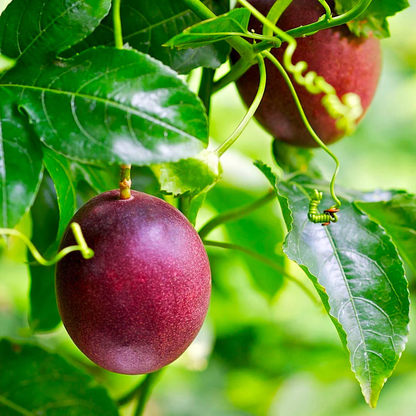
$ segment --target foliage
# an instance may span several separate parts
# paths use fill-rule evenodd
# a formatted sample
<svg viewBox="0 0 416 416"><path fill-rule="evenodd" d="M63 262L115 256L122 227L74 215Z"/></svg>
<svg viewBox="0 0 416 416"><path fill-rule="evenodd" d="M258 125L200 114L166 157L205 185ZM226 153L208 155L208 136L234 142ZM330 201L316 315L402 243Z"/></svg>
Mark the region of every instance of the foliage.
<svg viewBox="0 0 416 416"><path fill-rule="evenodd" d="M374 408L384 384L398 364L409 336L410 300L416 272L415 195L399 190L366 192L334 187L342 204L338 223L325 227L307 221L309 199L315 188L325 193L322 207L332 206L323 155L274 142L272 152L257 143L264 133L253 129L236 144L243 121L231 136L238 152L231 151L222 159L217 150L208 150L209 136L224 141L224 126L235 128L243 116L235 113L235 102L228 104L229 90L217 100L214 94L253 64L258 53L291 41L286 34L270 37L248 31L251 13L246 7L230 11L227 0L134 1L122 0L121 9L124 49L114 48L115 1L105 0L57 1L13 0L0 17L0 228L20 228L47 259L56 253L63 233L77 209L96 194L118 187L119 164L133 164L133 188L164 198L179 208L197 228L217 218L224 218L203 237L236 251L208 248L213 275L213 295L209 322L183 359L169 368L155 396L165 414L300 415L314 416L313 406L302 412L298 398L302 391L324 391L328 397L319 416L352 411L361 416L357 397L341 347L347 350L352 368L368 404ZM54 267L40 267L28 256L29 264L16 271L1 257L0 289L7 288L0 296L0 414L24 414L113 415L130 412L114 402L97 381L105 385L113 397L121 397L136 383L96 368L75 350L61 329L55 296ZM408 1L373 0L367 10L347 24L351 31L360 36L389 37L388 18L409 6ZM375 155L411 154L415 151L411 135L395 147L393 138L374 144L378 121L369 113L369 122L358 132L353 156L345 157L349 150L344 143L335 146L347 164L362 156L356 147L369 150ZM195 68L216 69L227 60L232 46L243 59L222 79L205 70L199 94L195 94ZM394 388L404 373L414 371L415 346L410 332L409 350L391 383ZM325 321L297 288L315 288L330 319ZM233 164L231 156L243 153L275 164L272 168L257 161L265 179L243 158ZM12 237L7 248L0 247L10 258L25 251ZM359 2L348 0L335 0L337 14L346 13ZM344 186L359 185L354 166L343 178ZM31 280L29 289L7 280L10 275L16 280L27 274ZM22 289L20 307L15 307L6 296ZM130 394L130 402L145 395L144 382ZM262 196L272 187L277 197L273 204ZM182 369L188 365L194 370L205 366L210 363L204 375ZM400 134L395 126L388 135ZM391 117L385 113L379 125ZM200 5L190 11L191 3Z"/></svg>

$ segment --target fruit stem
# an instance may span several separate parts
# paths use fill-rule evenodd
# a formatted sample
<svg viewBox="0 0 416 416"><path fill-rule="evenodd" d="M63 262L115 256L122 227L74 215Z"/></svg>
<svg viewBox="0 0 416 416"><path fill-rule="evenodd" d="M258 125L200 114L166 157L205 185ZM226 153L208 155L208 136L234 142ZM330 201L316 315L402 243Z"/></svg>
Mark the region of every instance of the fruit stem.
<svg viewBox="0 0 416 416"><path fill-rule="evenodd" d="M204 245L209 246L239 251L251 257L275 270L282 274L282 276L293 282L299 286L311 299L315 304L320 305L313 292L302 282L292 275L287 272L279 263L248 248L233 244L203 240Z"/></svg>
<svg viewBox="0 0 416 416"><path fill-rule="evenodd" d="M123 49L124 45L123 40L122 30L121 15L120 11L121 7L121 0L113 0L113 19L115 46L119 49ZM120 167L120 180L119 184L120 192L120 200L126 200L131 198L131 165L122 164Z"/></svg>
<svg viewBox="0 0 416 416"><path fill-rule="evenodd" d="M262 55L257 55L257 61L259 66L260 78L259 87L256 95L252 103L245 116L239 125L229 138L216 149L215 153L220 157L231 147L243 132L253 117L259 106L262 100L265 91L266 85L266 69L264 61Z"/></svg>
<svg viewBox="0 0 416 416"><path fill-rule="evenodd" d="M131 176L131 165L126 165L122 164L120 167L121 171L120 176L120 180L119 184L120 190L120 199L125 200L130 199L131 197L131 183L132 185Z"/></svg>
<svg viewBox="0 0 416 416"><path fill-rule="evenodd" d="M240 54L240 56L244 59L250 62L254 60L256 55L253 50L253 45L243 39L239 37L233 37L225 40ZM216 16L208 7L199 0L182 0L189 8L192 11L202 20L205 20L215 18Z"/></svg>
<svg viewBox="0 0 416 416"><path fill-rule="evenodd" d="M215 217L209 221L200 229L199 234L202 240L206 237L216 228L221 225L230 221L234 221L250 214L263 206L276 198L276 193L272 188L268 193L261 198L252 203L227 211Z"/></svg>
<svg viewBox="0 0 416 416"><path fill-rule="evenodd" d="M58 252L55 257L47 261L40 253L34 245L29 238L19 231L14 229L0 228L0 235L7 235L16 237L20 239L28 248L33 257L37 262L43 266L48 267L53 265L60 261L64 257L73 252L80 251L84 259L91 259L94 255L94 251L88 247L84 237L80 226L76 223L72 223L71 228L75 238L78 245L75 245L67 247Z"/></svg>
<svg viewBox="0 0 416 416"><path fill-rule="evenodd" d="M142 416L147 402L150 396L152 390L154 386L154 384L161 372L160 370L155 372L147 374L145 378L141 384L139 389L140 395L137 407L134 413L134 416Z"/></svg>
<svg viewBox="0 0 416 416"><path fill-rule="evenodd" d="M122 28L120 12L121 4L121 0L113 0L113 19L115 44L116 48L121 49L123 49L123 43Z"/></svg>
<svg viewBox="0 0 416 416"><path fill-rule="evenodd" d="M341 206L341 202L337 197L335 191L335 184L336 178L338 174L340 165L338 159L335 155L322 141L313 129L308 120L306 116L303 108L296 91L291 80L288 75L281 63L269 52L264 52L264 54L277 68L285 80L290 90L303 122L308 131L320 147L335 161L336 167L331 181L330 188L331 195L334 200L336 204L334 207L338 208Z"/></svg>
<svg viewBox="0 0 416 416"><path fill-rule="evenodd" d="M277 23L283 13L292 2L294 0L277 0L272 7L267 15L267 19L274 25ZM273 30L269 27L267 25L263 25L263 34L266 36L272 36L273 34Z"/></svg>

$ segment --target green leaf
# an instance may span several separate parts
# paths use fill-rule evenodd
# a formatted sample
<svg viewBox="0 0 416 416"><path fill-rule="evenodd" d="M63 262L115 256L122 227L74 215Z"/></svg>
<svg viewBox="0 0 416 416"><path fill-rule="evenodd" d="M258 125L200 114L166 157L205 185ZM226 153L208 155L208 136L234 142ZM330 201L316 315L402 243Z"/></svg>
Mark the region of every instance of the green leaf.
<svg viewBox="0 0 416 416"><path fill-rule="evenodd" d="M121 17L123 28L123 40L131 47L142 52L147 53L179 72L186 73L195 68L201 67L217 68L226 61L230 50L229 44L223 43L205 46L194 50L178 51L163 46L167 41L188 27L201 20L181 1L160 0L156 2L152 0L123 0L121 4ZM67 53L73 54L94 46L114 46L113 21L111 12L93 34ZM215 14L227 13L229 5L227 0L203 0L204 4L213 10Z"/></svg>
<svg viewBox="0 0 416 416"><path fill-rule="evenodd" d="M30 345L19 345L4 339L0 341L0 412L2 416L31 415L50 415L69 416L73 415L92 416L117 416L118 412L115 405L108 395L104 388L97 385L93 378L67 363L62 357L48 352L36 346Z"/></svg>
<svg viewBox="0 0 416 416"><path fill-rule="evenodd" d="M76 188L69 160L61 155L48 148L44 147L43 150L44 157L43 161L55 185L56 192L59 208L60 216L58 234L58 239L60 239L77 209L76 192Z"/></svg>
<svg viewBox="0 0 416 416"><path fill-rule="evenodd" d="M76 1L62 0L13 0L1 15L0 20L0 52L17 61L22 65L34 65L38 66L50 62L55 56L83 39L93 31L108 12L111 5L111 0L80 0Z"/></svg>
<svg viewBox="0 0 416 416"><path fill-rule="evenodd" d="M389 27L387 18L392 16L410 6L408 0L378 0L376 1L372 1L370 5L364 13L360 15L358 19L351 21L348 25L351 31L358 36L369 36L371 35L380 38L390 37ZM356 0L335 0L336 10L338 14L341 14L347 12L355 6L357 2Z"/></svg>
<svg viewBox="0 0 416 416"><path fill-rule="evenodd" d="M212 19L206 20L188 28L168 41L165 46L175 47L179 49L195 48L210 44L227 39L238 34L247 34L249 21L251 15L250 11L244 8L238 8L230 12Z"/></svg>
<svg viewBox="0 0 416 416"><path fill-rule="evenodd" d="M30 264L29 268L30 278L30 305L29 324L32 330L39 332L44 332L53 330L61 321L56 302L55 291L55 266L47 267L43 267L35 262ZM53 182L49 176L45 175L35 201L31 209L32 223L32 241L41 254L47 258L56 252L58 248L56 241L59 223L59 211L56 194ZM31 263L34 259L30 257Z"/></svg>
<svg viewBox="0 0 416 416"><path fill-rule="evenodd" d="M294 172L310 172L310 163L313 158L314 154L313 150L289 145L279 140L273 140L273 155L276 162L285 172L293 173ZM319 172L315 170L315 174L319 176Z"/></svg>
<svg viewBox="0 0 416 416"><path fill-rule="evenodd" d="M284 210L289 210L289 215L285 216L289 232L284 244L284 250L288 257L300 265L313 282L344 344L349 351L352 368L361 386L364 397L371 407L375 407L381 390L386 380L392 373L405 347L407 341L409 318L409 295L402 262L391 239L381 227L360 212L350 200L341 198L342 206L338 223L325 227L309 222L307 217L310 194L315 186L307 176L297 176L287 182L282 181L277 184L277 191ZM322 202L322 207L331 206L333 202L327 195Z"/></svg>
<svg viewBox="0 0 416 416"><path fill-rule="evenodd" d="M10 59L5 56L0 54L0 73L4 71L6 71L10 69L15 65L15 61Z"/></svg>
<svg viewBox="0 0 416 416"><path fill-rule="evenodd" d="M204 150L193 158L184 159L174 163L168 163L161 165L156 170L161 186L161 190L169 194L176 196L193 196L208 191L217 183L221 176L222 170L218 155L208 150Z"/></svg>
<svg viewBox="0 0 416 416"><path fill-rule="evenodd" d="M184 159L178 162L165 164L155 167L154 171L159 180L162 192L176 196L186 196L186 206L183 207L183 211L193 225L199 210L202 206L204 202L206 193L210 191L221 178L222 170L218 155L214 152L204 150L193 158Z"/></svg>
<svg viewBox="0 0 416 416"><path fill-rule="evenodd" d="M269 203L245 217L233 221L227 222L224 226L227 241L243 246L271 259L277 263L283 268L285 267L285 259L281 252L281 244L283 241L285 233L283 221L275 215L273 203ZM278 292L283 287L284 277L278 272L272 269L268 266L243 254L233 252L232 256L241 256L247 264L252 276L254 285L263 296L270 301ZM218 214L253 203L260 196L248 194L246 190L238 189L220 183L215 188L211 190L207 196L207 203L214 207Z"/></svg>
<svg viewBox="0 0 416 416"><path fill-rule="evenodd" d="M13 228L33 204L42 176L42 154L41 150L36 142L36 138L31 127L24 116L16 108L11 105L13 99L8 92L0 89L0 227Z"/></svg>
<svg viewBox="0 0 416 416"><path fill-rule="evenodd" d="M69 60L56 60L38 72L34 71L28 76L28 69L19 65L7 73L0 90L12 93L28 114L35 130L42 142L57 152L71 158L89 163L123 163L139 165L174 161L197 154L207 142L207 119L202 104L172 70L146 55L130 50L119 50L112 48L98 48L89 50ZM22 78L33 79L30 83L22 84Z"/></svg>
<svg viewBox="0 0 416 416"><path fill-rule="evenodd" d="M409 264L414 274L416 274L416 196L407 194L398 194L391 199L386 201L374 202L356 202L355 204L361 210L368 214L370 218L380 224L392 238L404 260Z"/></svg>

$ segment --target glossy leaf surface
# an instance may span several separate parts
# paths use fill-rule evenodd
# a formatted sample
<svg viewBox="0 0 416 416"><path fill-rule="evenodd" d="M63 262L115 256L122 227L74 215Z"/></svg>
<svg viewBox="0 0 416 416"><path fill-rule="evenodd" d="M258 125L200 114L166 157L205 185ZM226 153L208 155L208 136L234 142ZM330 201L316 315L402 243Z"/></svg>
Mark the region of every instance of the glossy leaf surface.
<svg viewBox="0 0 416 416"><path fill-rule="evenodd" d="M275 184L289 232L284 244L284 251L289 258L299 264L313 282L344 344L348 348L352 368L361 386L364 397L371 407L375 407L381 390L386 380L392 373L405 347L407 341L409 318L409 295L402 262L395 247L390 238L382 228L357 209L351 201L343 199L338 223L325 227L309 222L307 215L310 195L314 187L310 177L297 176L287 182L282 181ZM326 208L334 203L326 196L321 205Z"/></svg>
<svg viewBox="0 0 416 416"><path fill-rule="evenodd" d="M225 42L214 45L209 45L202 48L179 51L163 46L167 41L187 28L200 20L194 13L187 9L186 5L181 1L160 0L156 2L152 0L124 0L121 4L121 17L123 28L123 39L126 44L135 49L151 55L180 73L186 73L193 69L201 66L212 68L218 68L227 58L230 48ZM88 48L101 45L108 46L114 45L113 21L111 12L93 34L75 47L69 53L79 52ZM222 14L228 11L228 0L203 0L204 4L213 10L214 14Z"/></svg>
<svg viewBox="0 0 416 416"><path fill-rule="evenodd" d="M68 363L60 356L48 352L36 346L28 345L19 345L4 339L0 341L0 371L1 375L0 382L0 412L1 416L32 415L65 416L75 415L92 416L118 416L116 407L103 388L98 386L92 378Z"/></svg>
<svg viewBox="0 0 416 416"><path fill-rule="evenodd" d="M33 65L39 66L50 61L59 53L83 39L92 32L109 10L111 4L111 0L83 0L73 1L65 0L61 1L55 0L44 1L40 0L13 0L2 14L0 20L0 52L26 66Z"/></svg>
<svg viewBox="0 0 416 416"><path fill-rule="evenodd" d="M60 216L58 234L58 238L59 240L77 209L76 190L70 165L70 161L61 155L48 148L44 147L43 151L44 157L44 163L54 183L59 207Z"/></svg>
<svg viewBox="0 0 416 416"><path fill-rule="evenodd" d="M12 68L15 64L15 61L10 59L5 56L0 54L0 72L2 72Z"/></svg>
<svg viewBox="0 0 416 416"><path fill-rule="evenodd" d="M42 175L42 153L32 129L24 115L20 114L17 108L10 105L13 99L8 92L0 89L0 227L13 228L28 210L33 203Z"/></svg>
<svg viewBox="0 0 416 416"><path fill-rule="evenodd" d="M372 1L367 9L355 20L348 23L348 25L351 31L358 36L374 36L380 38L390 37L389 25L387 19L387 18L392 16L410 6L408 0L378 0L376 1ZM348 11L358 3L354 0L335 0L337 13L340 14Z"/></svg>
<svg viewBox="0 0 416 416"><path fill-rule="evenodd" d="M172 161L191 156L201 150L207 141L207 120L201 103L172 70L146 55L130 50L97 48L85 52L70 60L57 60L31 76L33 81L24 86L20 80L31 77L18 66L7 73L0 88L14 94L21 94L20 103L26 110L40 139L50 148L71 158L86 162L131 163L139 165Z"/></svg>
<svg viewBox="0 0 416 416"><path fill-rule="evenodd" d="M399 250L403 258L409 265L416 275L416 196L408 194L398 194L389 200L377 202L356 202L358 208L368 214L371 218L382 226L392 238Z"/></svg>

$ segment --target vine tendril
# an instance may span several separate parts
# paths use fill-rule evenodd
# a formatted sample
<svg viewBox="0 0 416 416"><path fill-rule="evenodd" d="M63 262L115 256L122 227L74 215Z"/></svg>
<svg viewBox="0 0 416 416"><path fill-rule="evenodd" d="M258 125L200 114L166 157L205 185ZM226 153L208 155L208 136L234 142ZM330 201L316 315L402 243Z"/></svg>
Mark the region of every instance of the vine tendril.
<svg viewBox="0 0 416 416"><path fill-rule="evenodd" d="M287 71L292 74L296 83L306 88L309 93L314 94L325 94L322 100L323 105L330 116L335 119L337 128L343 131L348 135L352 134L355 130L357 121L363 115L363 110L360 97L354 93L345 94L340 100L333 86L326 82L324 78L313 71L306 72L308 68L308 64L303 60L293 65L293 56L297 48L297 41L291 36L280 29L254 7L246 0L237 0L246 8L266 27L277 35L281 39L289 43L283 55L283 64ZM328 6L325 1L319 0L326 10Z"/></svg>
<svg viewBox="0 0 416 416"><path fill-rule="evenodd" d="M220 157L231 147L240 136L249 123L253 117L259 106L262 100L265 91L266 85L266 69L263 56L260 53L257 57L257 62L259 66L260 80L258 90L253 102L247 112L245 116L234 132L214 151Z"/></svg>
<svg viewBox="0 0 416 416"><path fill-rule="evenodd" d="M336 195L335 190L335 182L339 171L340 165L338 158L335 155L322 141L313 129L309 121L306 116L296 91L291 80L288 75L283 66L270 52L264 52L264 56L268 58L277 68L283 77L287 84L290 90L301 117L303 121L305 126L311 135L318 144L335 162L336 166L330 185L330 192L335 204L331 209L337 209L341 206L341 202Z"/></svg>
<svg viewBox="0 0 416 416"><path fill-rule="evenodd" d="M91 259L94 255L94 251L88 247L79 224L74 222L70 226L74 235L77 245L70 246L63 249L59 252L51 260L46 260L40 253L28 237L19 231L14 229L0 228L0 235L7 235L17 237L25 244L36 261L43 266L51 266L55 264L72 252L79 251L85 259Z"/></svg>
<svg viewBox="0 0 416 416"><path fill-rule="evenodd" d="M309 221L317 224L321 224L324 226L328 226L331 222L334 223L338 222L337 214L340 209L333 207L327 210L326 209L322 215L318 211L318 207L323 197L322 193L315 189L311 197L309 205L308 217Z"/></svg>

